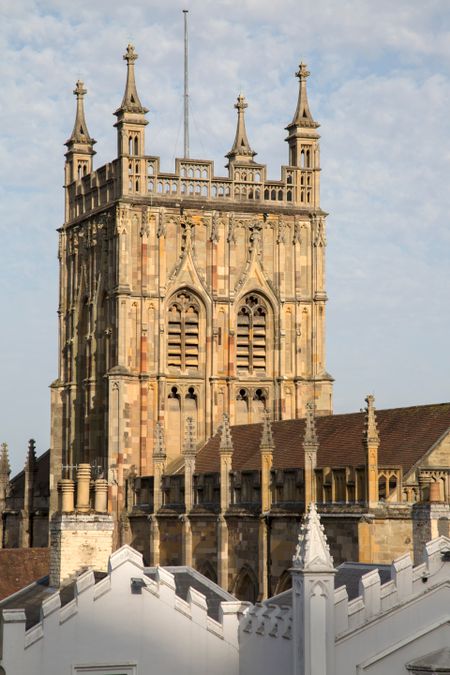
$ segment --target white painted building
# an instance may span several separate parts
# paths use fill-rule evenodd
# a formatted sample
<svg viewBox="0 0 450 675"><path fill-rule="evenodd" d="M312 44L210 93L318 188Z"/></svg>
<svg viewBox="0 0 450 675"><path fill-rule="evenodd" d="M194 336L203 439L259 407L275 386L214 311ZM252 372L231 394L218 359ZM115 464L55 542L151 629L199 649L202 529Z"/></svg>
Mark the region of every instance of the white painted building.
<svg viewBox="0 0 450 675"><path fill-rule="evenodd" d="M143 568L141 555L126 546L110 556L108 572L100 574L88 570L58 590L43 582L34 584L1 602L1 666L5 675L173 675L177 673L219 675L390 675L450 672L450 539L442 536L427 544L423 564L414 568L408 555L379 571L371 566L351 564L335 570L318 514L313 504L304 521L293 560L293 588L256 606L239 602L215 584L190 568Z"/></svg>
<svg viewBox="0 0 450 675"><path fill-rule="evenodd" d="M91 570L81 574L75 582L56 591L36 583L4 601L1 631L1 664L6 675L132 675L173 673L224 675L239 675L238 624L242 604L194 570L181 568L182 574L191 581L185 600L176 593L177 575L157 567L154 580L144 572L141 555L126 545L110 556L109 572L100 579ZM204 590L200 593L194 586Z"/></svg>
<svg viewBox="0 0 450 675"><path fill-rule="evenodd" d="M297 675L397 675L409 673L450 673L450 545L450 539L442 536L426 544L424 563L414 568L408 554L392 562L390 580L381 585L379 570L373 569L359 578L359 596L349 599L346 586L336 587L335 580L336 572L316 509L312 504L303 525L293 560L293 588L259 605L249 609L240 624L240 675L286 673Z"/></svg>

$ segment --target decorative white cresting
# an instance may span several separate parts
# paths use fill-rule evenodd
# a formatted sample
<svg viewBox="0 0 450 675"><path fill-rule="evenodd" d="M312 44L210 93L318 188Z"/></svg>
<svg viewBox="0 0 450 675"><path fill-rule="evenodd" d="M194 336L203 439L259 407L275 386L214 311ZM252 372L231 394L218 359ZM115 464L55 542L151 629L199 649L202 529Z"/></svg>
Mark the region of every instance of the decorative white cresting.
<svg viewBox="0 0 450 675"><path fill-rule="evenodd" d="M298 541L293 559L293 568L300 569L306 571L330 571L334 569L333 560L329 548L323 526L320 521L320 518L314 503L310 503L308 512L305 514L298 537Z"/></svg>

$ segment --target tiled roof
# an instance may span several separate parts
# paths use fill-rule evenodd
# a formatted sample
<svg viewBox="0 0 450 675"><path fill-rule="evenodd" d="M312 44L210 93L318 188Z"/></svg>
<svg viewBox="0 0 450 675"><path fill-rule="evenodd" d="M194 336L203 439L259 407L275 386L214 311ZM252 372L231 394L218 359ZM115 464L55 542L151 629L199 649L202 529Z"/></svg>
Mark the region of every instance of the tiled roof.
<svg viewBox="0 0 450 675"><path fill-rule="evenodd" d="M402 466L405 474L450 428L450 403L437 404L380 410L376 411L380 441L379 464L387 466ZM363 436L365 412L317 417L316 422L319 443L318 460L318 467L358 466L365 463ZM273 422L272 426L275 445L272 466L276 469L301 468L304 464L303 449L304 419L297 419ZM259 446L262 432L262 424L233 426L231 429L234 450L233 457L233 470L254 470L260 468ZM196 473L219 472L219 453L220 433L216 433L200 450L196 459Z"/></svg>
<svg viewBox="0 0 450 675"><path fill-rule="evenodd" d="M13 595L5 598L0 601L0 614L3 609L21 609L25 611L26 621L26 630L28 630L39 622L41 618L41 608L42 602L59 590L61 607L63 607L74 599L75 595L76 579L71 580L59 589L49 584L49 576L45 576L33 583L24 587ZM94 578L96 584L106 576L105 572L94 571Z"/></svg>
<svg viewBox="0 0 450 675"><path fill-rule="evenodd" d="M35 489L40 495L45 496L49 491L49 478L50 456L50 451L48 450L38 457L36 459L36 470L34 478L35 484ZM22 470L12 478L11 481L12 496L23 496L24 488L24 470Z"/></svg>
<svg viewBox="0 0 450 675"><path fill-rule="evenodd" d="M0 549L0 600L16 592L24 587L41 578L49 574L50 548L16 548L14 549Z"/></svg>
<svg viewBox="0 0 450 675"><path fill-rule="evenodd" d="M378 570L381 584L384 584L391 580L391 566L383 564L373 564L353 562L344 562L336 568L336 573L334 577L334 584L335 590L345 585L348 596L348 600L352 600L359 596L359 581L363 575L376 569ZM264 601L265 604L273 604L281 606L292 606L292 590L288 589Z"/></svg>

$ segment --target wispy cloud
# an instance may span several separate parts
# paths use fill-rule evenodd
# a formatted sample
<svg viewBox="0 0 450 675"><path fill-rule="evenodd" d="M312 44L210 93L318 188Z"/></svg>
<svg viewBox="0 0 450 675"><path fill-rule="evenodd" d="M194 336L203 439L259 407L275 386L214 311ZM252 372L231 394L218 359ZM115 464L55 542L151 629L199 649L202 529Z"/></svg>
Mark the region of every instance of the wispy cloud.
<svg viewBox="0 0 450 675"><path fill-rule="evenodd" d="M448 307L450 247L449 209L450 141L450 17L447 0L424 3L358 0L278 0L190 0L192 127L192 152L215 160L218 174L233 140L235 123L234 99L241 88L248 98L248 134L259 160L267 163L274 178L287 158L284 128L294 112L297 90L293 74L301 57L311 65L310 102L314 115L322 123L322 207L329 211L328 288L330 297L328 331L329 370L336 378L336 410L358 409L367 390L376 390L380 406L447 399L450 369L446 343L450 327ZM19 0L0 15L0 41L3 57L0 96L0 270L1 362L3 381L0 396L0 438L11 442L17 467L23 461L27 436L36 435L40 450L49 444L49 401L47 386L56 374L56 321L57 277L55 229L62 223L63 144L71 131L74 113L73 86L78 76L85 80L88 91L86 106L89 131L97 140L97 166L115 156L114 112L121 99L126 74L121 53L131 38L138 50L137 78L141 98L150 109L146 151L161 155L164 167L171 168L174 155L181 152L182 76L182 10L186 3L137 0L131 5L103 0L62 3L57 0Z"/></svg>

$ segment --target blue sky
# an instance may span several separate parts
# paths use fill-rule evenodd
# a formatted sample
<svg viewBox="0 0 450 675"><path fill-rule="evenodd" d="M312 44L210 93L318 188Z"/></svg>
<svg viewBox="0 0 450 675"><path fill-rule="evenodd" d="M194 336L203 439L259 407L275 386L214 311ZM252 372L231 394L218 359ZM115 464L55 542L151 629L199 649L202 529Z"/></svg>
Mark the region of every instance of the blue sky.
<svg viewBox="0 0 450 675"><path fill-rule="evenodd" d="M49 385L56 376L57 228L62 224L64 144L72 129L74 117L73 85L80 76L87 86L86 114L90 134L97 139L95 167L115 157L114 112L121 100L125 78L123 51L130 38L136 44L138 89L143 104L150 108L146 153L161 155L163 168L172 168L174 157L182 154L182 8L190 9L191 155L214 159L219 176L235 135L234 99L241 88L248 100L247 127L250 143L275 179L287 157L284 128L294 113L298 85L293 75L301 58L309 64L310 108L321 125L322 205L328 213L328 369L335 378L335 412L359 410L367 392L374 392L378 408L449 400L450 362L448 352L450 271L450 8L447 0L327 0L199 0L162 2L135 0L130 7L114 0L63 2L59 1L5 0L0 5L0 42L2 50L0 101L0 369L0 440L9 443L14 470L23 466L28 438L35 436L40 453L49 446Z"/></svg>

